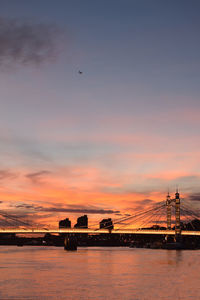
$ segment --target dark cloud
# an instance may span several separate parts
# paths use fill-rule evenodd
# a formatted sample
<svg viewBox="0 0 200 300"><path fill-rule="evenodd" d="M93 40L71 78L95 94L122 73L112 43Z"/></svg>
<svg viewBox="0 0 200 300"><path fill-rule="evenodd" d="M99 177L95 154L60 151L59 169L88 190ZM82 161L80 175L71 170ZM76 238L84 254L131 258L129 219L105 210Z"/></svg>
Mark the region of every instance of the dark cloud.
<svg viewBox="0 0 200 300"><path fill-rule="evenodd" d="M189 176L182 176L178 177L175 179L177 183L178 182L192 182L198 180L199 180L199 176L193 175Z"/></svg>
<svg viewBox="0 0 200 300"><path fill-rule="evenodd" d="M68 205L70 206L66 207L61 207L58 205L59 206L48 207L40 206L32 204L20 203L13 206L11 207L14 207L18 209L24 209L26 210L33 209L38 212L60 213L77 213L96 214L120 214L120 211L116 210L108 209L104 209L96 207L91 206Z"/></svg>
<svg viewBox="0 0 200 300"><path fill-rule="evenodd" d="M155 203L157 203L154 200L150 199L144 199L142 200L138 200L134 201L134 204L137 205L133 208L128 208L132 211L140 211L144 210L148 207L154 204Z"/></svg>
<svg viewBox="0 0 200 300"><path fill-rule="evenodd" d="M95 214L115 214L120 212L118 211L106 209L98 209L82 208L73 209L69 208L64 208L48 207L50 208L45 208L39 209L40 211L47 212L61 212L78 213Z"/></svg>
<svg viewBox="0 0 200 300"><path fill-rule="evenodd" d="M126 213L125 214L121 213L115 213L116 216L120 216L127 217L132 216L130 214Z"/></svg>
<svg viewBox="0 0 200 300"><path fill-rule="evenodd" d="M41 179L45 176L50 174L52 172L45 170L40 170L42 171L27 174L26 177L32 181L32 183L41 183Z"/></svg>
<svg viewBox="0 0 200 300"><path fill-rule="evenodd" d="M51 61L56 57L57 51L57 38L59 31L54 25L38 24L34 24L30 22L17 20L13 19L6 19L0 17L0 66L5 65L11 65L14 63L25 65L27 64L36 65L40 64L44 62Z"/></svg>
<svg viewBox="0 0 200 300"><path fill-rule="evenodd" d="M192 201L196 201L196 202L200 201L200 193L197 193L189 195L189 200Z"/></svg>
<svg viewBox="0 0 200 300"><path fill-rule="evenodd" d="M148 199L142 199L144 200L138 200L133 202L140 205L148 205L154 203L154 200Z"/></svg>
<svg viewBox="0 0 200 300"><path fill-rule="evenodd" d="M42 208L42 206L36 206L32 204L26 204L22 203L24 204L18 204L14 206L15 208L28 209L35 209L33 210L38 209Z"/></svg>
<svg viewBox="0 0 200 300"><path fill-rule="evenodd" d="M15 173L11 172L8 170L0 170L0 180L9 179L16 178L17 176Z"/></svg>

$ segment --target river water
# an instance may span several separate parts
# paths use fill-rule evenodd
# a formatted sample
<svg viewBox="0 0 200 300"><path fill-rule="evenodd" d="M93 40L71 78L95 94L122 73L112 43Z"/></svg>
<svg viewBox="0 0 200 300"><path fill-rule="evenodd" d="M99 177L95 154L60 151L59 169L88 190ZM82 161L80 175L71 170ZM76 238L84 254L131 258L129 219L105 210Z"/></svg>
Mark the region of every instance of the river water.
<svg viewBox="0 0 200 300"><path fill-rule="evenodd" d="M77 299L118 299L145 300L174 299L179 300L200 299L200 250L192 251L160 250L125 248L103 248L98 247L88 248L79 248L77 252L69 252L57 247L40 247L28 246L24 247L6 246L0 246L0 299Z"/></svg>

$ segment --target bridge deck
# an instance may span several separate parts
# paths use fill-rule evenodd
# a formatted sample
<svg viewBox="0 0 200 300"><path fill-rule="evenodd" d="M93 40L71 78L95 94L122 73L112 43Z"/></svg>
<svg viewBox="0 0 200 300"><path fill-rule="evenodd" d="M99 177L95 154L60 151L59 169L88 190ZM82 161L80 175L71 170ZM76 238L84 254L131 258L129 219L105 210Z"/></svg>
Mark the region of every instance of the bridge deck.
<svg viewBox="0 0 200 300"><path fill-rule="evenodd" d="M27 234L44 234L48 233L53 234L65 233L78 234L82 233L93 234L110 234L110 232L108 229L89 229L91 228L85 229L74 228L58 229L60 228L53 229L49 229L41 228L43 229L35 228L10 228L4 229L0 228L0 233L6 233ZM160 230L140 229L113 229L111 232L113 234L145 234L166 235L174 235L176 231L172 230ZM183 235L194 235L198 236L200 235L200 231L186 231L184 230L180 233Z"/></svg>

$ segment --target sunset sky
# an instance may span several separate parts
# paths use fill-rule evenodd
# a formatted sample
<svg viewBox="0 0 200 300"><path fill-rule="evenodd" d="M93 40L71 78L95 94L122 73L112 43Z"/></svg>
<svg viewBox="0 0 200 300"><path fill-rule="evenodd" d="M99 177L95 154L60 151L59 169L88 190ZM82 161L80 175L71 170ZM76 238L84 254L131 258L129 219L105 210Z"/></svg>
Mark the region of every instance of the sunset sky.
<svg viewBox="0 0 200 300"><path fill-rule="evenodd" d="M196 203L200 200L200 97L200 20L199 16L200 0L188 0L55 0L0 0L0 189L0 208L33 219L38 222L56 225L59 219L68 217L73 221L83 214L88 214L90 222L107 217L115 218L158 201L164 200L169 187L172 196L178 184L182 196Z"/></svg>

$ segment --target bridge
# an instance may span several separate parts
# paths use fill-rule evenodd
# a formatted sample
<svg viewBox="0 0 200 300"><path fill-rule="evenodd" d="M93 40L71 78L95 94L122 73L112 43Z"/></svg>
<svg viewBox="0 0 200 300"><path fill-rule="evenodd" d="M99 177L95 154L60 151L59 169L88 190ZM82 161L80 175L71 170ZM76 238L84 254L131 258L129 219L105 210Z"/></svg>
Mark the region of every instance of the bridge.
<svg viewBox="0 0 200 300"><path fill-rule="evenodd" d="M157 235L174 236L176 240L180 235L187 236L200 236L200 231L196 230L191 220L200 220L200 215L198 211L194 211L189 207L188 203L181 200L178 190L176 190L175 197L171 198L168 192L166 200L153 204L145 210L138 211L135 214L129 215L113 220L113 227L111 228L109 224L103 228L97 228L98 224L94 224L88 228L54 228L39 226L23 220L15 215L7 214L9 213L0 210L0 234L58 234L74 235L81 234L132 234ZM155 226L149 228L147 224L163 224L165 222L167 227ZM190 230L184 227L184 223L191 224ZM172 218L174 215L174 221Z"/></svg>

